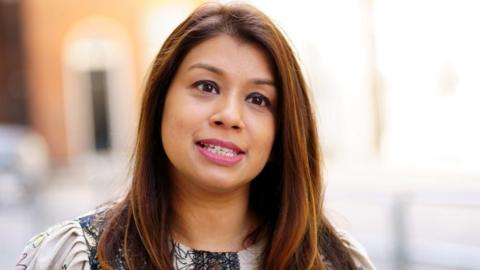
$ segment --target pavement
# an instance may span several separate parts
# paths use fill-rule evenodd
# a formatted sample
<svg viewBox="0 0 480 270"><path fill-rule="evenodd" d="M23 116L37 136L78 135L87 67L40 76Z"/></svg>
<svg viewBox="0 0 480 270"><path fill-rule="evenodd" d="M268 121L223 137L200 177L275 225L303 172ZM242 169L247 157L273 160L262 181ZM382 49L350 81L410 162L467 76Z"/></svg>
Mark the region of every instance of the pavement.
<svg viewBox="0 0 480 270"><path fill-rule="evenodd" d="M46 230L49 227L62 221L74 219L79 216L90 211L102 203L115 198L116 194L119 194L121 187L126 185L118 180L109 181L105 180L107 176L96 173L88 173L89 170L82 170L69 168L60 170L52 173L50 181L37 190L24 196L12 196L20 199L17 202L10 199L6 201L0 199L0 238L3 244L0 247L0 269L12 269L29 239L35 235ZM7 188L12 192L14 188ZM85 174L91 174L87 178Z"/></svg>

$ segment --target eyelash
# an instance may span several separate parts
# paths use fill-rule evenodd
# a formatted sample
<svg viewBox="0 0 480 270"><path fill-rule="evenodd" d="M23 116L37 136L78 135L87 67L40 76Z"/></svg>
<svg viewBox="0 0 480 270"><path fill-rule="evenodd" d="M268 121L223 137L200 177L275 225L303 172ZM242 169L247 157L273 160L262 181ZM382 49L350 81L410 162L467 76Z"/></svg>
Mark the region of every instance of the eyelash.
<svg viewBox="0 0 480 270"><path fill-rule="evenodd" d="M261 94L257 92L256 92L249 94L247 97L247 101L248 101L253 104L264 107L270 108L272 104L271 105L271 101L268 98ZM260 104L253 102L253 99L260 99Z"/></svg>
<svg viewBox="0 0 480 270"><path fill-rule="evenodd" d="M219 94L220 92L218 85L214 82L209 80L201 80L201 81L194 82L193 87L201 91L208 93ZM270 108L272 105L271 101L265 96L257 92L256 92L249 94L246 99L249 102L253 104L258 106ZM204 88L206 87L210 87L208 90Z"/></svg>
<svg viewBox="0 0 480 270"><path fill-rule="evenodd" d="M213 88L213 92L214 90L217 95L219 92L219 88L217 84L215 82L207 80L202 80L194 83L193 86L194 87L199 90L204 92L211 93L212 93L212 89L208 90L202 89L206 86L209 86Z"/></svg>

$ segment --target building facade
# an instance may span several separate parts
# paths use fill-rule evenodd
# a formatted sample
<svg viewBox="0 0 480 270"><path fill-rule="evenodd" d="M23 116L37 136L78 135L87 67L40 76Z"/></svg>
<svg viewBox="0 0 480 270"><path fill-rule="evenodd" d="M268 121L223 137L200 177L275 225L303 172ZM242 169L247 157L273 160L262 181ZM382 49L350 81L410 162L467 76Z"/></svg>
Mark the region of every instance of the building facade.
<svg viewBox="0 0 480 270"><path fill-rule="evenodd" d="M99 1L89 1L33 0L15 2L22 27L19 31L21 39L21 53L24 73L25 119L22 123L27 123L45 138L54 164L63 165L94 155L102 155L120 152L128 152L133 144L143 83L150 62L166 36L172 30L172 23L180 21L199 1L117 1L113 0Z"/></svg>

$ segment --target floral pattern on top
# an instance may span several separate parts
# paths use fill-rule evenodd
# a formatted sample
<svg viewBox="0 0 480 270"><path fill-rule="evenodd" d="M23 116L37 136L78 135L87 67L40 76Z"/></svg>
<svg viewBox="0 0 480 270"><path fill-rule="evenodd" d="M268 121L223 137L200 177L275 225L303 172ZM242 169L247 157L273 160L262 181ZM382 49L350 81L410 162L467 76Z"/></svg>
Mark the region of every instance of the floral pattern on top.
<svg viewBox="0 0 480 270"><path fill-rule="evenodd" d="M103 209L91 214L78 218L78 221L84 233L89 253L89 261L91 270L101 270L97 254L97 245L104 227L105 221L105 215L108 209ZM122 251L123 250L119 249L115 256L114 263L114 270L127 270L128 268L126 263L122 255Z"/></svg>
<svg viewBox="0 0 480 270"><path fill-rule="evenodd" d="M97 245L105 225L106 215L110 207L104 207L84 216L51 227L46 231L32 238L27 245L14 268L16 270L41 270L45 269L60 270L101 270L97 254ZM171 248L174 269L179 270L252 270L260 268L261 258L264 245L260 242L238 252L213 252L194 249L172 240ZM359 270L376 270L368 258L361 245L347 234L341 233L342 239L351 253ZM128 270L123 250L118 249L113 262L113 270ZM328 270L335 270L327 258L321 256Z"/></svg>
<svg viewBox="0 0 480 270"><path fill-rule="evenodd" d="M240 270L240 262L238 254L235 252L214 252L195 250L189 248L178 243L174 242L173 247L174 265L176 270ZM105 209L91 214L78 218L78 222L83 230L89 251L89 260L91 270L101 270L97 255L97 245L105 223ZM114 269L119 270L127 270L128 268L122 254L122 250L119 250L116 255Z"/></svg>
<svg viewBox="0 0 480 270"><path fill-rule="evenodd" d="M238 254L235 252L213 252L190 249L187 248L178 243L174 243L174 265L175 269L180 270L212 270L210 269L219 270L240 270L240 262Z"/></svg>

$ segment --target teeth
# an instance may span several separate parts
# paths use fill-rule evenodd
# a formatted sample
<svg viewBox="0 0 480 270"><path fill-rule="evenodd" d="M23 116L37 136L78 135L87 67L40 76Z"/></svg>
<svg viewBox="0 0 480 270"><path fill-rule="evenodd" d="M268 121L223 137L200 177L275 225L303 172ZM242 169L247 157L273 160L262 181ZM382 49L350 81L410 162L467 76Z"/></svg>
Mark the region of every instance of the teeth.
<svg viewBox="0 0 480 270"><path fill-rule="evenodd" d="M204 144L202 143L201 145L210 152L219 155L223 155L229 157L233 157L237 155L237 154L234 150L227 148L222 147L217 145Z"/></svg>

